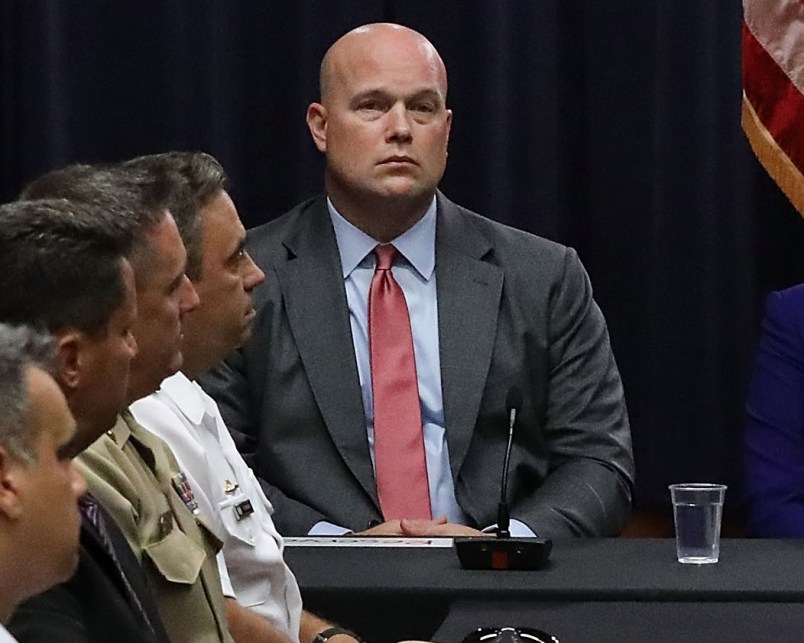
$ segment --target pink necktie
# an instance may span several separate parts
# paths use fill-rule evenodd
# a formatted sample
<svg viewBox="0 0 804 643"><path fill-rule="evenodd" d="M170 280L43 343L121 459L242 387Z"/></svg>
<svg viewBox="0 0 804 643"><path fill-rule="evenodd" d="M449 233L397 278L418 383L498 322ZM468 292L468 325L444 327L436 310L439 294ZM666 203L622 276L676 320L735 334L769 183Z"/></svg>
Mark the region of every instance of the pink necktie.
<svg viewBox="0 0 804 643"><path fill-rule="evenodd" d="M385 520L407 518L431 518L431 512L414 350L407 304L402 290L393 277L391 269L397 250L393 245L378 245L375 249L377 264L369 292L369 337L374 415L374 455L379 499Z"/></svg>

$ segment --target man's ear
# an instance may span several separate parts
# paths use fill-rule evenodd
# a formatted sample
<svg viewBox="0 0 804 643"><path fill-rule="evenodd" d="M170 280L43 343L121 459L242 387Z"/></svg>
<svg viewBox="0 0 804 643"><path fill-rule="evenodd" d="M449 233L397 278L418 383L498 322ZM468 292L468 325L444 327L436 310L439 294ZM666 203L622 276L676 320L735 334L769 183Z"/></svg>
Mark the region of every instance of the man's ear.
<svg viewBox="0 0 804 643"><path fill-rule="evenodd" d="M320 103L313 103L308 107L306 119L313 141L320 152L325 153L327 146L326 142L327 124L327 109Z"/></svg>
<svg viewBox="0 0 804 643"><path fill-rule="evenodd" d="M57 338L57 347L56 354L58 365L58 381L66 388L72 390L78 387L80 383L82 362L82 350L85 338L81 332L76 330L69 330L60 334Z"/></svg>
<svg viewBox="0 0 804 643"><path fill-rule="evenodd" d="M20 493L20 482L22 470L24 465L12 457L4 446L0 446L0 517L4 517L10 520L15 520L19 518L22 513L22 499Z"/></svg>

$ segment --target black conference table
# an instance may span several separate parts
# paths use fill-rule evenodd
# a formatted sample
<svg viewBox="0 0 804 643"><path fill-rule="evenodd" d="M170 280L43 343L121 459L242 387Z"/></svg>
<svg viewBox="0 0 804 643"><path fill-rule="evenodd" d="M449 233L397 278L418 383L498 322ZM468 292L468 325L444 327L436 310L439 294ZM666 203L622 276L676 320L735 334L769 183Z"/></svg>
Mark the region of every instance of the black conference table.
<svg viewBox="0 0 804 643"><path fill-rule="evenodd" d="M790 540L727 539L722 542L720 562L713 565L680 565L676 560L673 539L580 539L555 542L549 564L539 571L463 571L453 549L440 547L423 548L287 547L284 554L300 585L306 608L353 628L372 643L413 638L449 643L458 642L475 627L507 625L537 627L557 636L561 643L611 641L640 643L746 641L804 641L804 541Z"/></svg>

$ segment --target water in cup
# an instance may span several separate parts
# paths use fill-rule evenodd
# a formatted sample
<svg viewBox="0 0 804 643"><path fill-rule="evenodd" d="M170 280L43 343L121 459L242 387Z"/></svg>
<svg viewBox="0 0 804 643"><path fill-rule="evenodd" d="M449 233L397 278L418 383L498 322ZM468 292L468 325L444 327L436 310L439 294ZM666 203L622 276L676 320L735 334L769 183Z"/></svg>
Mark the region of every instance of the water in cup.
<svg viewBox="0 0 804 643"><path fill-rule="evenodd" d="M677 558L679 562L701 564L716 563L719 558L722 510L726 487L725 485L702 483L670 484L676 531Z"/></svg>
<svg viewBox="0 0 804 643"><path fill-rule="evenodd" d="M713 563L719 560L719 548L722 504L704 504L682 503L674 505L678 561L684 563Z"/></svg>

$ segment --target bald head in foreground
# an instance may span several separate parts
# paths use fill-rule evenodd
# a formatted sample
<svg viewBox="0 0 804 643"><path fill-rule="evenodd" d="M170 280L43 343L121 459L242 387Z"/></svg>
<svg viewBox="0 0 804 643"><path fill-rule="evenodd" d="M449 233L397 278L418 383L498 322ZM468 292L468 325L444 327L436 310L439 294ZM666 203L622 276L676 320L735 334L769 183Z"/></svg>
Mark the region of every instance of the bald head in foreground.
<svg viewBox="0 0 804 643"><path fill-rule="evenodd" d="M437 189L445 168L453 113L447 107L447 73L437 50L423 35L397 24L371 24L353 30L333 44L321 64L321 98L309 106L306 119L315 146L326 156L325 195L305 202L278 219L250 231L246 247L267 278L255 291L256 320L251 341L201 380L218 403L240 449L253 464L275 509L274 521L284 535L356 532L415 535L475 535L495 527L508 425L505 399L512 386L523 389L523 401L515 431L509 488L513 535L553 538L618 535L630 516L634 462L624 395L603 316L593 300L588 277L573 249L497 223L455 204Z"/></svg>

